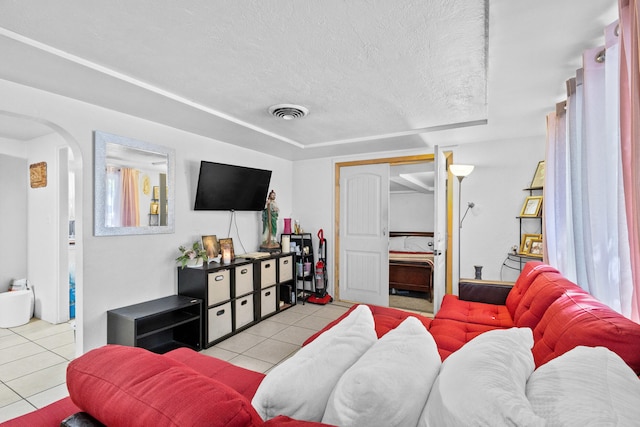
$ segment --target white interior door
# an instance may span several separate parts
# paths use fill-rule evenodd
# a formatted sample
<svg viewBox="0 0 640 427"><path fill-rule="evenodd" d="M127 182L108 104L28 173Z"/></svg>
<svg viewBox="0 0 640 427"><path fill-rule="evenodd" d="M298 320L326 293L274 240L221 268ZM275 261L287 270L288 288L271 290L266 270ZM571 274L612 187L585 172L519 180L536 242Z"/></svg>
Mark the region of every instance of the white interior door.
<svg viewBox="0 0 640 427"><path fill-rule="evenodd" d="M433 279L434 283L434 314L438 312L443 297L445 293L446 265L447 219L447 215L446 184L447 180L446 159L444 155L440 150L438 146L435 146L434 157L435 162L434 167L435 172L434 189L434 271Z"/></svg>
<svg viewBox="0 0 640 427"><path fill-rule="evenodd" d="M340 185L340 257L339 261L340 269L339 278L340 298L344 300L384 306L389 306L388 285L388 257L389 163L347 167L341 168Z"/></svg>

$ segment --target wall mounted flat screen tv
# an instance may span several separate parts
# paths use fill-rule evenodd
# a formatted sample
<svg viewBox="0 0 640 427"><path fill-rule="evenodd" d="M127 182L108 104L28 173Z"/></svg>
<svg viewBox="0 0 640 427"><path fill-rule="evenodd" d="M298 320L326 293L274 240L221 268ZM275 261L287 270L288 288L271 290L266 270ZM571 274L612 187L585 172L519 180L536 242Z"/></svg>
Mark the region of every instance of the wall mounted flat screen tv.
<svg viewBox="0 0 640 427"><path fill-rule="evenodd" d="M205 161L201 161L194 210L259 211L264 209L270 182L272 171Z"/></svg>

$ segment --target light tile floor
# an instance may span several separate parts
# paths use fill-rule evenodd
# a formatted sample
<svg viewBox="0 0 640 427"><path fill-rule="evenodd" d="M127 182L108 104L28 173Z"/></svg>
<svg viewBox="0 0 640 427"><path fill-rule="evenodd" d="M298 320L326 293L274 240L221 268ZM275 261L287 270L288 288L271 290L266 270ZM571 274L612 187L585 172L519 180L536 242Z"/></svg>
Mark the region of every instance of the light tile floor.
<svg viewBox="0 0 640 427"><path fill-rule="evenodd" d="M74 330L70 322L56 325L34 318L28 324L13 328L5 329L0 328L0 422L10 419L46 405L68 395L65 382L67 364L74 358L75 352Z"/></svg>
<svg viewBox="0 0 640 427"><path fill-rule="evenodd" d="M33 319L30 323L16 328L0 329L0 422L22 415L49 404L68 395L65 382L66 367L74 357L74 331L69 323L54 325L38 319ZM201 352L251 370L266 373L272 368L295 353L307 338L347 311L352 304L340 302L334 302L328 305L298 304L259 323Z"/></svg>

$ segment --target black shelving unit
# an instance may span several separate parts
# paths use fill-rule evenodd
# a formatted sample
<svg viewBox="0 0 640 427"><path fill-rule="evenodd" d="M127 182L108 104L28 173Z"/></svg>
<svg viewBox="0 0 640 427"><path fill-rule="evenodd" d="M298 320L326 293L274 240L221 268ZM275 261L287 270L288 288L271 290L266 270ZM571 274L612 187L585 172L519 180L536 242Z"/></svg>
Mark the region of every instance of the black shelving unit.
<svg viewBox="0 0 640 427"><path fill-rule="evenodd" d="M259 259L238 257L228 264L212 262L198 267L178 268L178 294L201 299L203 303L202 326L202 346L207 348L271 316L296 304L294 289L295 283L293 271L294 255L287 253L273 253Z"/></svg>
<svg viewBox="0 0 640 427"><path fill-rule="evenodd" d="M112 310L107 311L107 343L140 347L158 353L163 353L181 347L188 347L198 351L202 348L201 343L201 332L202 300L177 295L170 296Z"/></svg>
<svg viewBox="0 0 640 427"><path fill-rule="evenodd" d="M295 278L297 299L304 304L309 296L315 294L315 284L314 279L315 265L312 234L308 233L302 233L300 234L289 234L290 238L290 243L295 243L296 247L295 260Z"/></svg>

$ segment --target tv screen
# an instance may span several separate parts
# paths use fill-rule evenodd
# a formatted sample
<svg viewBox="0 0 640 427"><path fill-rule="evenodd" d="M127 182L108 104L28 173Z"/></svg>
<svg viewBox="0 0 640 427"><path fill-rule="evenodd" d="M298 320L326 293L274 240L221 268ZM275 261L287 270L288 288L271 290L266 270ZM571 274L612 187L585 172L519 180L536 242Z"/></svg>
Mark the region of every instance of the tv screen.
<svg viewBox="0 0 640 427"><path fill-rule="evenodd" d="M199 210L259 211L264 209L270 182L272 171L205 161L201 161L199 176L194 209Z"/></svg>

